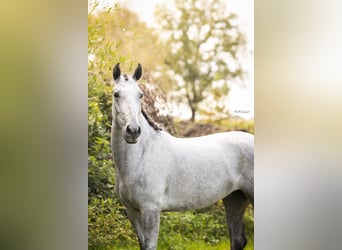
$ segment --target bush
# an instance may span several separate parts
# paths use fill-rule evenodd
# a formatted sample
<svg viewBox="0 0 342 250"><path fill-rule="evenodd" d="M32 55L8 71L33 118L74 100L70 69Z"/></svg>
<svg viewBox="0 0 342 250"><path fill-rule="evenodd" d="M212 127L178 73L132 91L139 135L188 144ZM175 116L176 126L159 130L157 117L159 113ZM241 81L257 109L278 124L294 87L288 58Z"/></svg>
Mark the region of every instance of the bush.
<svg viewBox="0 0 342 250"><path fill-rule="evenodd" d="M129 221L125 216L125 210L123 206L119 203L117 199L110 199L112 198L104 199L92 198L89 203L88 208L88 243L89 249L108 249L113 248L116 246L127 247L128 245L132 245L137 244L137 239L133 231Z"/></svg>

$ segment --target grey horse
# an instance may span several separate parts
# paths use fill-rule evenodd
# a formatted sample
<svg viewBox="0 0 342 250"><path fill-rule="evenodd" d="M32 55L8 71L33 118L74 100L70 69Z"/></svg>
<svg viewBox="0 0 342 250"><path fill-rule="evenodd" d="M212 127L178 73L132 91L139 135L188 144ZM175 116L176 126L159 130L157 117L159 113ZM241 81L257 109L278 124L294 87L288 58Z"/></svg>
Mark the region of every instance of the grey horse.
<svg viewBox="0 0 342 250"><path fill-rule="evenodd" d="M139 63L133 75L121 74L120 65L116 64L113 70L114 84L112 113L113 113L111 143L114 163L116 172L116 191L120 200L127 208L127 214L139 239L140 249L145 250L155 250L157 246L160 220L160 213L164 211L181 211L204 208L222 199L226 210L226 215L232 250L239 250L244 248L247 243L244 231L243 220L245 209L249 203L254 203L254 135L243 132L228 132L193 138L177 138L164 131L153 128L141 109L141 100L143 93L137 83L142 74L142 68Z"/></svg>

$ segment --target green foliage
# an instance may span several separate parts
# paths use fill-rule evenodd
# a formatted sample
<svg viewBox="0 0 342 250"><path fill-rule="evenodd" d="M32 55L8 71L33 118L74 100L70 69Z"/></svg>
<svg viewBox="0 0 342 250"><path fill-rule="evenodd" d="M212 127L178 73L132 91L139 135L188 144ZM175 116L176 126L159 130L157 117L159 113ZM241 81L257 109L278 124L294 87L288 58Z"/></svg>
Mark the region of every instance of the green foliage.
<svg viewBox="0 0 342 250"><path fill-rule="evenodd" d="M88 19L88 24L92 33L94 28L96 28L98 34L102 34L89 42L89 47L94 49L104 45L108 48L103 51L103 55L109 55L113 52L118 52L117 57L118 61L127 63L121 66L123 70L126 65L128 70L131 71L135 67L137 62L143 63L144 73L157 70L158 66L162 64L167 53L166 52L165 46L154 30L150 28L144 23L140 21L138 16L129 10L116 5L115 7L107 11L101 11L94 13L92 13ZM114 62L115 56L108 61L110 67Z"/></svg>
<svg viewBox="0 0 342 250"><path fill-rule="evenodd" d="M193 211L178 213L180 212L171 212L162 214L161 219L161 224L158 245L162 249L168 249L177 250L190 249L192 245L202 245L207 247L206 249L218 245L222 242L228 241L228 231L226 222L225 213L220 204L218 204L202 212L200 211ZM245 229L248 240L252 243L254 242L254 225L253 212L250 206L248 207L245 216ZM191 248L194 249L200 249L198 248Z"/></svg>
<svg viewBox="0 0 342 250"><path fill-rule="evenodd" d="M119 30L125 28L122 23L121 17L118 13L123 10L116 6L108 11L96 12L91 11L88 15L88 122L88 243L90 249L108 249L114 245L123 246L136 243L136 237L132 230L129 222L126 218L124 212L124 208L119 202L114 190L115 179L114 177L115 171L112 160L110 144L111 119L112 99L112 68L115 63L121 62L123 67L129 67L135 63L119 51L120 42L107 33L112 29L109 27L114 27Z"/></svg>
<svg viewBox="0 0 342 250"><path fill-rule="evenodd" d="M159 18L163 30L169 33L169 55L165 61L178 83L173 85L182 93L181 99L185 98L192 112L192 121L195 121L195 115L199 108L199 104L210 96L214 98L217 107L221 103L220 99L228 94L229 90L227 81L242 76L242 70L238 58L238 53L245 44L245 37L234 23L236 15L227 13L225 6L220 0L205 1L185 0L175 0L177 12L175 13L161 8L158 12Z"/></svg>
<svg viewBox="0 0 342 250"><path fill-rule="evenodd" d="M112 87L104 82L103 75L99 73L98 68L93 65L89 68L88 85L88 196L90 197L94 196L101 197L111 197L113 194L114 176L109 141L110 143L111 105L111 97Z"/></svg>
<svg viewBox="0 0 342 250"><path fill-rule="evenodd" d="M161 245L166 249L171 249L175 250L182 249L184 243L194 241L202 241L208 244L216 244L223 239L227 239L227 229L224 211L210 211L212 212L201 213L193 212L177 213L177 212L162 214L161 219L161 225L159 243Z"/></svg>
<svg viewBox="0 0 342 250"><path fill-rule="evenodd" d="M112 60L118 58L117 53L111 49L113 44L113 41L103 41L103 35L107 22L107 18L101 19L97 18L91 11L88 15L88 55L93 58L88 59L88 197L112 197L114 192L113 188L114 182L114 176L111 158L109 140L110 142L111 106L111 90L109 70Z"/></svg>
<svg viewBox="0 0 342 250"><path fill-rule="evenodd" d="M222 241L219 243L215 245L209 245L203 242L190 242L186 243L182 249L187 250L226 250L230 248L228 247L230 244L228 240L226 241ZM244 250L253 250L254 248L254 242L248 242Z"/></svg>
<svg viewBox="0 0 342 250"><path fill-rule="evenodd" d="M124 207L115 199L109 198L105 200L102 199L92 198L88 207L88 243L89 249L108 249L114 246L119 246L124 247L128 245L133 245L137 242L137 238L131 229L131 226L129 222L126 218L124 212Z"/></svg>
<svg viewBox="0 0 342 250"><path fill-rule="evenodd" d="M161 217L160 230L158 244L158 249L182 250L187 249L226 249L229 244L229 238L225 215L221 205L219 204L203 212L199 211L175 212L162 213ZM88 222L89 224L89 232L88 241L90 249L120 249L124 250L131 249L138 249L138 241L124 212L124 207L114 199L110 199L105 200L101 199L93 198L88 210L89 216ZM248 240L248 244L251 248L247 247L247 249L253 249L254 235L254 226L253 211L251 206L247 208L245 216L245 230Z"/></svg>

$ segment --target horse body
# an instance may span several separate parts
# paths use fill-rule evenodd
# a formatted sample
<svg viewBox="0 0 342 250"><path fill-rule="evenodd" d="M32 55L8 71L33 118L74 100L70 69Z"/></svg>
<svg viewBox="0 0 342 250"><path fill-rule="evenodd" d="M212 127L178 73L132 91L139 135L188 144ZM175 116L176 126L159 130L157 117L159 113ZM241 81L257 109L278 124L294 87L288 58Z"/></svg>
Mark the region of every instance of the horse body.
<svg viewBox="0 0 342 250"><path fill-rule="evenodd" d="M247 133L239 132L228 132L193 138L176 138L163 131L156 131L150 128L145 118L141 115L142 133L140 140L135 144L128 144L115 135L121 133L121 129L113 130L113 138L119 138L112 146L114 152L117 169L117 192L123 203L135 204L136 210L148 201L156 206L161 211L177 211L202 208L206 207L221 199L236 190L243 190L247 185L245 192L252 191L254 182L249 178L249 174L253 169L253 136Z"/></svg>
<svg viewBox="0 0 342 250"><path fill-rule="evenodd" d="M253 173L254 157L254 135L242 132L228 132L193 138L176 138L164 131L158 131L151 127L141 112L133 107L141 107L136 105L129 106L126 102L122 103L124 98L119 101L117 97L113 103L112 146L113 155L116 171L116 191L120 200L127 208L127 213L138 236L141 249L147 249L152 250L156 249L159 227L160 211L181 211L206 207L219 200L223 199L227 212L228 225L231 236L231 250L243 249L246 243L242 222L244 210L248 203L248 198L253 203L254 193L254 177ZM122 80L114 68L114 79L119 77L116 83L129 82L126 75ZM130 90L135 94L130 95L129 100L136 100L132 97L137 95L130 84ZM138 67L132 78L138 80L137 74ZM123 86L120 94L124 93ZM123 106L127 110L120 110Z"/></svg>
<svg viewBox="0 0 342 250"><path fill-rule="evenodd" d="M164 194L162 210L185 210L203 208L208 206L224 198L233 191L243 188L249 181L248 176L243 173L250 173L252 160L253 154L248 156L248 150L245 156L243 152L245 148L240 148L241 143L245 143L245 147L249 150L253 140L248 133L228 132L201 137L184 139L180 139L172 137L170 141L171 148L168 155L172 161L170 165L165 167L169 172L166 179L167 189Z"/></svg>

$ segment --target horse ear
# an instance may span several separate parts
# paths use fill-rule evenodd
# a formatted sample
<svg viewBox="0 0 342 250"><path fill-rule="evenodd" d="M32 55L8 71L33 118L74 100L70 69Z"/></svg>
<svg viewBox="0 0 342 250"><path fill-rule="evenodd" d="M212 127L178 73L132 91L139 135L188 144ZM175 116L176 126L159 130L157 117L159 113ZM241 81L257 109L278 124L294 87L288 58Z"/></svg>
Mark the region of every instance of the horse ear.
<svg viewBox="0 0 342 250"><path fill-rule="evenodd" d="M118 78L119 78L121 74L120 65L120 63L117 63L114 68L113 71L113 77L116 82Z"/></svg>
<svg viewBox="0 0 342 250"><path fill-rule="evenodd" d="M140 63L138 63L138 65L136 69L135 70L135 71L133 75L133 79L137 81L141 78L142 74L142 67Z"/></svg>

